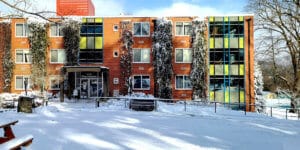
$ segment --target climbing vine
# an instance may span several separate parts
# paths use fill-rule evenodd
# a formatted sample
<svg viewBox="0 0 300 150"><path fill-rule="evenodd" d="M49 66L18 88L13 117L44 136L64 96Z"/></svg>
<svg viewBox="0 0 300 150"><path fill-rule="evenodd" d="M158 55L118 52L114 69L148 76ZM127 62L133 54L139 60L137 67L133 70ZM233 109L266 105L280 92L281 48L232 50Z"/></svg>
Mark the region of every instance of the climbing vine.
<svg viewBox="0 0 300 150"><path fill-rule="evenodd" d="M31 73L32 71L31 78L31 82L33 86L33 88L38 88L42 91L43 91L46 77L46 50L48 46L48 41L47 34L45 26L45 24L41 23L31 23L28 25L30 32L30 33L28 37L30 45L30 49L32 57L32 62Z"/></svg>
<svg viewBox="0 0 300 150"><path fill-rule="evenodd" d="M190 74L191 83L193 88L193 99L200 99L207 100L207 93L206 95L207 89L207 83L206 78L208 70L207 65L207 52L208 50L205 32L207 29L207 24L203 21L194 20L192 24L192 52L192 68Z"/></svg>
<svg viewBox="0 0 300 150"><path fill-rule="evenodd" d="M1 24L0 22L0 50L4 50L1 53L1 55L2 67L3 76L1 82L2 80L3 90L5 92L10 92L14 66L14 61L12 60L11 47L11 24L6 22L2 22Z"/></svg>
<svg viewBox="0 0 300 150"><path fill-rule="evenodd" d="M123 23L123 29L121 39L120 39L122 43L122 48L121 46L122 52L120 58L120 68L121 78L120 82L123 87L121 87L121 89L120 93L124 95L129 94L127 93L131 94L132 92L132 87L131 83L132 83L131 79L132 69L132 46L134 44L132 32L129 29L129 24L125 23Z"/></svg>
<svg viewBox="0 0 300 150"><path fill-rule="evenodd" d="M153 50L153 61L154 69L155 91L155 96L162 98L172 98L172 88L171 79L173 74L172 59L172 51L173 47L172 40L172 25L170 21L163 19L159 19L158 21L157 19L155 26L155 30L152 36L153 44L152 46Z"/></svg>
<svg viewBox="0 0 300 150"><path fill-rule="evenodd" d="M72 20L68 20L63 22L64 27L62 28L64 43L64 47L66 54L67 63L64 65L71 66L78 65L78 58L80 39L80 30L81 24L77 21Z"/></svg>

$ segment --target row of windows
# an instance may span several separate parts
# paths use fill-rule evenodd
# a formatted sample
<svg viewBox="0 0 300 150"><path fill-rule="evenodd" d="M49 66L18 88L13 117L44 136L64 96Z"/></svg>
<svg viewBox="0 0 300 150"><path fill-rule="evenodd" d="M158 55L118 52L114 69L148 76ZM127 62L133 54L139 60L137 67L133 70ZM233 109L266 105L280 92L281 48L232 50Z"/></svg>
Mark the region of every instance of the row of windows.
<svg viewBox="0 0 300 150"><path fill-rule="evenodd" d="M133 35L139 37L139 36L144 37L149 37L150 35L150 23L148 22L134 22L133 25ZM85 36L94 35L102 35L103 33L103 26L102 24L96 25L83 24L81 28L81 35ZM191 22L176 22L175 35L181 36L186 35L190 35L191 33L192 27ZM19 37L24 37L28 36L30 32L27 24L23 23L19 23L17 24L16 25L16 36ZM52 37L56 37L63 36L62 30L61 30L63 26L58 24L51 24L50 27L50 36Z"/></svg>
<svg viewBox="0 0 300 150"><path fill-rule="evenodd" d="M133 89L138 90L150 90L150 76L146 76L143 75L139 76L134 76L133 79ZM184 76L184 75L182 76L176 76L175 85L176 85L176 89L192 89L191 82L189 76ZM16 76L16 82L15 89L20 90L24 90L25 86L25 80L28 80L27 89L30 89L31 83L30 77L28 76ZM53 76L49 78L50 88L52 90L56 90L60 89L60 81L58 76Z"/></svg>
<svg viewBox="0 0 300 150"><path fill-rule="evenodd" d="M150 49L133 49L133 62L136 63L150 63ZM175 60L178 63L191 63L192 59L192 54L191 49L176 49ZM97 60L98 56L102 59L97 61L103 61L102 50L100 51L80 51L79 55L80 55L79 59L82 59L81 62L90 62L93 60ZM66 55L64 50L60 49L56 50L56 49L50 51L50 62L53 63L64 63L66 59ZM31 63L32 61L32 56L29 50L16 50L16 63ZM82 60L85 58L90 58L87 60Z"/></svg>

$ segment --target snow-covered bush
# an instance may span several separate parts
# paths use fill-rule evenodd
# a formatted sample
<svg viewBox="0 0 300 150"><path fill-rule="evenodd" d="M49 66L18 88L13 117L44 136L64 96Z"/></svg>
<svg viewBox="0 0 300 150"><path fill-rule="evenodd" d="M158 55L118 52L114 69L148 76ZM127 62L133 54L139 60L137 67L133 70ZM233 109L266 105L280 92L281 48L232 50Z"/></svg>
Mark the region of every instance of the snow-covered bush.
<svg viewBox="0 0 300 150"><path fill-rule="evenodd" d="M171 79L173 74L172 57L172 51L173 47L172 38L172 22L167 20L163 18L162 19L158 19L155 25L155 30L152 36L153 44L152 46L153 50L153 60L154 70L155 90L155 96L162 98L172 98L172 88Z"/></svg>
<svg viewBox="0 0 300 150"><path fill-rule="evenodd" d="M256 111L261 113L266 111L266 106L265 108L266 103L264 98L263 95L263 78L260 66L256 61L255 64L254 74L255 90L255 97Z"/></svg>
<svg viewBox="0 0 300 150"><path fill-rule="evenodd" d="M207 87L207 83L206 78L208 70L207 65L207 60L206 62L207 56L207 52L208 50L206 38L205 31L207 31L207 25L204 21L194 20L192 23L192 52L192 68L190 74L191 83L193 88L193 99L201 99L205 101L207 100L207 93L206 95Z"/></svg>

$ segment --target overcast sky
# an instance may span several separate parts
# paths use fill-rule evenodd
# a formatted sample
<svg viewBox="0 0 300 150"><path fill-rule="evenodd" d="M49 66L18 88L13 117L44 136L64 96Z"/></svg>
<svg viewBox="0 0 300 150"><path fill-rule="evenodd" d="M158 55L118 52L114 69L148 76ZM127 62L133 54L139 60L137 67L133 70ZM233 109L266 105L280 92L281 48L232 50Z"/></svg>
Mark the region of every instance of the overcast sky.
<svg viewBox="0 0 300 150"><path fill-rule="evenodd" d="M248 0L92 0L95 6L96 16L116 16L120 15L120 13L133 15L136 16L202 16L217 15L238 14L247 13L243 11L245 6ZM56 11L56 0L33 0L32 5L35 11L47 10L52 11ZM3 14L8 12L7 6L0 4L0 10Z"/></svg>

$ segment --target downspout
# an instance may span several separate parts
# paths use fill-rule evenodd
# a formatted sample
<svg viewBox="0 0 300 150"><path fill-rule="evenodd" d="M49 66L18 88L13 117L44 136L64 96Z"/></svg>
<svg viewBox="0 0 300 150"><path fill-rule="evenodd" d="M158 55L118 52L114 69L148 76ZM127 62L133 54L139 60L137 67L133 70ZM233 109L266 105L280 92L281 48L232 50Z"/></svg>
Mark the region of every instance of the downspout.
<svg viewBox="0 0 300 150"><path fill-rule="evenodd" d="M250 97L249 102L249 111L251 111L252 105L251 107L252 101L251 86L251 73L250 75L251 71L251 67L250 52L250 41L251 43L250 39L251 35L250 37L250 21L253 19L249 18L247 20L246 18L248 30L248 42L247 40L248 44L247 42L248 46L247 44L248 52L248 71L249 69L248 73L249 89L249 99Z"/></svg>

